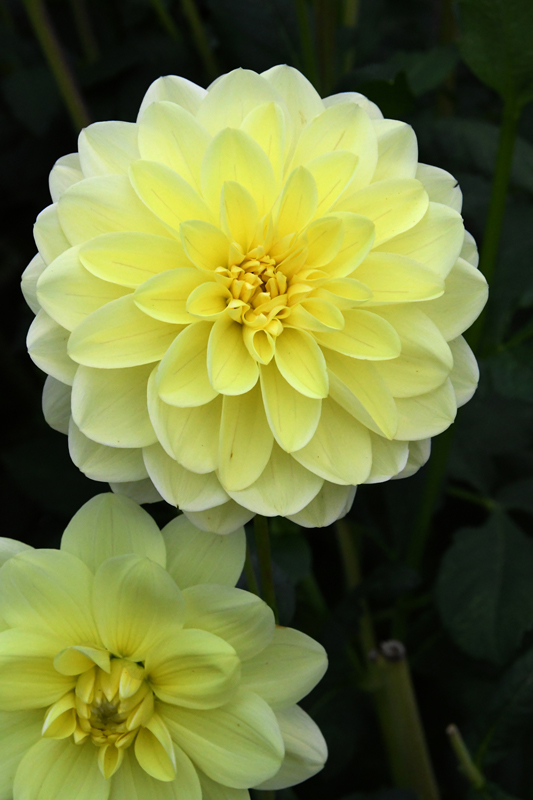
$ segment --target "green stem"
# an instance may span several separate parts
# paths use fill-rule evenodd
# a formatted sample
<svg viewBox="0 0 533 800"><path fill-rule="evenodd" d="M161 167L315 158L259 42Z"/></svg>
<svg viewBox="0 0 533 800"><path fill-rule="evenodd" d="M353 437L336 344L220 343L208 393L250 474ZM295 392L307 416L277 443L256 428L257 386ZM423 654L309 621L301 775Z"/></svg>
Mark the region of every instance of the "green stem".
<svg viewBox="0 0 533 800"><path fill-rule="evenodd" d="M342 12L342 23L344 28L349 30L352 35L357 25L360 9L360 0L344 0ZM350 44L344 55L343 66L344 73L348 73L353 69L356 52L354 44Z"/></svg>
<svg viewBox="0 0 533 800"><path fill-rule="evenodd" d="M497 262L513 158L517 129L522 109L513 96L504 101L503 116L488 213L480 256L480 270L485 276L489 284L493 278ZM480 343L486 320L485 311L477 320L468 333L467 338L472 349L476 351Z"/></svg>
<svg viewBox="0 0 533 800"><path fill-rule="evenodd" d="M303 67L304 74L317 89L319 77L315 50L307 5L306 0L296 0L296 6L299 28Z"/></svg>
<svg viewBox="0 0 533 800"><path fill-rule="evenodd" d="M477 791L482 791L486 783L485 777L474 763L457 726L452 724L445 730L448 736L452 747L457 757L459 765L461 770L472 786Z"/></svg>
<svg viewBox="0 0 533 800"><path fill-rule="evenodd" d="M346 518L335 522L336 534L344 571L347 591L353 591L361 582L361 572L358 549L353 530ZM367 604L364 598L361 598L360 636L361 645L365 659L368 657L369 652L375 648L375 638L373 630L372 618Z"/></svg>
<svg viewBox="0 0 533 800"><path fill-rule="evenodd" d="M262 593L263 598L273 611L277 622L278 622L278 616L272 567L271 553L269 535L268 520L259 514L254 519L254 526L255 540L259 563Z"/></svg>
<svg viewBox="0 0 533 800"><path fill-rule="evenodd" d="M328 608L323 595L314 575L310 573L300 581L300 588L304 591L310 606L314 609L318 623L321 624L326 618L328 614Z"/></svg>
<svg viewBox="0 0 533 800"><path fill-rule="evenodd" d="M246 547L246 553L244 569L248 587L248 590L258 596L260 596L260 592L251 557L250 549L248 545Z"/></svg>
<svg viewBox="0 0 533 800"><path fill-rule="evenodd" d="M200 15L196 7L194 0L181 0L182 10L188 21L190 26L193 39L197 50L203 62L205 70L209 80L214 80L219 73L218 64L208 42L207 35Z"/></svg>
<svg viewBox="0 0 533 800"><path fill-rule="evenodd" d="M327 96L330 92L335 81L335 74L336 50L335 44L338 8L338 0L315 0L315 15L318 59L320 74L320 91L323 96Z"/></svg>
<svg viewBox="0 0 533 800"><path fill-rule="evenodd" d="M53 74L76 131L90 124L90 119L81 94L74 77L69 67L61 46L54 29L43 0L23 0L29 19L43 51L44 55Z"/></svg>
<svg viewBox="0 0 533 800"><path fill-rule="evenodd" d="M483 497L467 490L457 487L450 486L447 490L448 495L457 497L471 503L482 507L489 511L493 511L498 507L498 503L490 498Z"/></svg>
<svg viewBox="0 0 533 800"><path fill-rule="evenodd" d="M392 777L395 784L398 788L410 789L417 793L420 800L439 800L439 793L429 755L414 692L408 663L403 646L400 642L386 642L380 647L380 651L375 657L372 667L373 696L385 743Z"/></svg>
<svg viewBox="0 0 533 800"><path fill-rule="evenodd" d="M151 0L152 6L157 16L162 27L174 41L180 41L180 36L179 31L173 19L169 13L163 1L161 0Z"/></svg>
<svg viewBox="0 0 533 800"><path fill-rule="evenodd" d="M97 41L95 37L85 0L70 0L72 10L77 31L83 50L86 61L89 64L93 63L98 60L100 53Z"/></svg>

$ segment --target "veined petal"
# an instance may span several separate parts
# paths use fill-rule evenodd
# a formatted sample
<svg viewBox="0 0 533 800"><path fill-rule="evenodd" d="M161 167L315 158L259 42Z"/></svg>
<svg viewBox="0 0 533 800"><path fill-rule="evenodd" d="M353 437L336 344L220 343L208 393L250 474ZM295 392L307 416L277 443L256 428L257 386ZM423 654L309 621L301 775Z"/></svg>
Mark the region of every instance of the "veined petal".
<svg viewBox="0 0 533 800"><path fill-rule="evenodd" d="M129 658L134 661L143 661L162 638L173 635L183 624L184 614L184 603L182 595L174 581L162 567L149 559L133 554L125 554L108 559L99 566L94 579L94 591L92 603L100 637L105 647L117 656Z"/></svg>
<svg viewBox="0 0 533 800"><path fill-rule="evenodd" d="M50 376L47 376L43 389L42 402L43 415L47 423L54 429L64 434L68 434L68 430L71 413L71 387L61 382Z"/></svg>
<svg viewBox="0 0 533 800"><path fill-rule="evenodd" d="M341 309L345 310L365 304L365 306L372 297L372 291L367 285L356 279L350 277L338 278L328 281L315 291L310 299L319 298L333 305L339 310ZM339 329L344 328L345 321L343 316L343 324ZM308 301L302 301L307 304Z"/></svg>
<svg viewBox="0 0 533 800"><path fill-rule="evenodd" d="M323 400L321 417L315 434L308 444L300 450L293 453L293 457L307 469L326 480L346 485L356 485L367 479L371 466L371 445L369 431L336 403L331 398Z"/></svg>
<svg viewBox="0 0 533 800"><path fill-rule="evenodd" d="M366 308L376 305L414 302L433 299L441 296L445 290L444 281L432 271L413 259L391 253L377 252L371 252L352 275L368 286L372 292L372 296L366 303Z"/></svg>
<svg viewBox="0 0 533 800"><path fill-rule="evenodd" d="M261 395L260 385L256 384L252 390L244 394L224 397L220 430L219 459L219 479L227 491L243 489L251 484L260 476L269 460L272 451L273 437L267 421Z"/></svg>
<svg viewBox="0 0 533 800"><path fill-rule="evenodd" d="M177 406L200 406L214 399L218 393L209 380L207 364L207 349L213 323L201 321L191 324L180 333L168 349L159 366L157 374L157 388L159 395L164 402Z"/></svg>
<svg viewBox="0 0 533 800"><path fill-rule="evenodd" d="M428 194L430 201L446 205L460 213L462 206L462 192L456 179L449 173L442 169L437 167L419 163L416 170L416 178L422 182Z"/></svg>
<svg viewBox="0 0 533 800"><path fill-rule="evenodd" d="M245 187L233 180L227 180L222 187L220 205L220 217L222 226L230 241L238 243L244 253L248 252L255 235L259 217L257 206L253 197Z"/></svg>
<svg viewBox="0 0 533 800"><path fill-rule="evenodd" d="M70 800L74 797L78 800L108 800L111 783L103 777L99 769L94 745L90 741L76 746L70 739L58 740L43 738L28 751L18 766L14 781L13 794L19 800L45 800L52 797L56 800Z"/></svg>
<svg viewBox="0 0 533 800"><path fill-rule="evenodd" d="M445 291L441 297L422 304L418 307L424 311L437 326L447 341L454 339L468 328L478 317L486 303L488 296L488 286L482 273L463 258L459 258L445 280Z"/></svg>
<svg viewBox="0 0 533 800"><path fill-rule="evenodd" d="M181 243L175 239L145 233L123 232L104 234L84 243L78 251L80 260L84 267L94 275L106 281L128 287L135 288L155 275L181 267L190 267L191 263L185 254Z"/></svg>
<svg viewBox="0 0 533 800"><path fill-rule="evenodd" d="M13 795L13 781L18 765L25 754L41 737L42 719L42 708L37 710L16 712L0 712L0 740L2 751L2 758L0 770L0 800L10 800Z"/></svg>
<svg viewBox="0 0 533 800"><path fill-rule="evenodd" d="M151 419L161 444L171 458L173 458L185 468L201 474L211 472L218 467L218 446L222 401L220 396L201 406L181 408L169 405L160 399L157 388L155 371L148 383L148 406Z"/></svg>
<svg viewBox="0 0 533 800"><path fill-rule="evenodd" d="M49 175L49 187L51 196L53 203L57 203L60 196L72 185L83 179L83 175L81 168L80 159L78 153L72 153L61 157L56 161Z"/></svg>
<svg viewBox="0 0 533 800"><path fill-rule="evenodd" d="M197 629L215 634L233 647L241 661L251 658L264 649L272 639L275 627L273 613L264 601L249 592L227 586L197 585L184 590L184 595L186 606L185 628Z"/></svg>
<svg viewBox="0 0 533 800"><path fill-rule="evenodd" d="M361 93L357 92L340 92L323 99L324 106L327 108L340 103L354 103L364 109L368 115L373 120L383 119L383 115L378 106Z"/></svg>
<svg viewBox="0 0 533 800"><path fill-rule="evenodd" d="M460 214L447 206L430 202L428 208L417 223L388 239L387 243L376 242L378 250L395 253L415 259L444 279L455 263L460 253L464 238L464 226Z"/></svg>
<svg viewBox="0 0 533 800"><path fill-rule="evenodd" d="M61 326L71 331L91 313L102 306L129 293L129 289L99 278L90 273L81 263L79 257L79 247L73 247L66 251L48 266L39 279L37 285L37 298L43 309Z"/></svg>
<svg viewBox="0 0 533 800"><path fill-rule="evenodd" d="M61 541L61 549L74 555L81 560L94 572L108 558L129 553L148 557L165 568L166 562L166 554L165 543L157 525L149 514L136 503L124 496L104 492L90 499L73 517L64 532Z"/></svg>
<svg viewBox="0 0 533 800"><path fill-rule="evenodd" d="M138 448L132 449L111 447L94 442L82 433L71 418L68 433L68 443L70 456L75 465L88 477L94 480L109 482L118 481L135 481L142 480L148 477L142 457L142 450Z"/></svg>
<svg viewBox="0 0 533 800"><path fill-rule="evenodd" d="M324 356L312 335L300 330L286 327L276 342L275 359L277 367L283 376L291 385L294 389L311 398L320 398L327 397L328 391L328 380Z"/></svg>
<svg viewBox="0 0 533 800"><path fill-rule="evenodd" d="M326 298L320 297L311 297L292 308L290 318L290 325L304 330L315 331L330 332L334 330L343 330L345 321L340 309Z"/></svg>
<svg viewBox="0 0 533 800"><path fill-rule="evenodd" d="M17 540L12 539L5 537L0 537L0 568L8 560L19 553L34 549L33 547Z"/></svg>
<svg viewBox="0 0 533 800"><path fill-rule="evenodd" d="M287 113L278 102L271 101L255 107L247 115L241 124L241 128L259 144L266 154L273 167L276 179L280 179L288 146L290 142L290 130L287 132Z"/></svg>
<svg viewBox="0 0 533 800"><path fill-rule="evenodd" d="M386 481L396 476L402 471L406 464L408 459L409 447L407 442L399 441L394 440L390 441L379 435L371 433L372 451L372 467L369 475L365 483L380 483Z"/></svg>
<svg viewBox="0 0 533 800"><path fill-rule="evenodd" d="M54 260L62 253L69 248L71 244L60 224L58 212L58 204L54 203L43 210L38 216L34 225L33 231L35 242L41 256L46 264L50 264Z"/></svg>
<svg viewBox="0 0 533 800"><path fill-rule="evenodd" d="M151 83L144 97L139 110L137 121L139 122L148 107L154 102L167 101L171 102L183 107L191 113L196 114L201 103L207 94L206 90L185 78L173 75L169 75L160 77Z"/></svg>
<svg viewBox="0 0 533 800"><path fill-rule="evenodd" d="M419 178L417 170L418 154L418 149L416 136L411 126L404 122L393 120L374 120L373 125L378 140L378 159L375 171L372 177L372 182L395 178Z"/></svg>
<svg viewBox="0 0 533 800"><path fill-rule="evenodd" d="M162 531L167 550L167 570L182 589L199 584L216 584L234 587L242 572L245 558L246 542L244 527L224 536L205 532L194 526L185 516L181 515L170 522Z"/></svg>
<svg viewBox="0 0 533 800"><path fill-rule="evenodd" d="M431 451L431 438L408 442L408 457L405 466L397 475L393 476L393 480L406 478L415 474L428 461Z"/></svg>
<svg viewBox="0 0 533 800"><path fill-rule="evenodd" d="M141 158L161 163L173 170L196 189L200 190L200 170L203 157L211 138L206 130L190 112L181 106L169 101L160 101L151 104L146 110L139 122L139 149Z"/></svg>
<svg viewBox="0 0 533 800"><path fill-rule="evenodd" d="M224 535L230 534L234 532L249 521L254 515L253 513L239 505L231 499L224 503L201 512L194 512L184 511L184 513L192 524L204 531Z"/></svg>
<svg viewBox="0 0 533 800"><path fill-rule="evenodd" d="M314 337L320 345L330 349L358 359L377 361L394 359L399 355L401 347L400 340L393 326L377 314L358 309L344 311L345 325L343 330L329 333L315 332Z"/></svg>
<svg viewBox="0 0 533 800"><path fill-rule="evenodd" d="M343 212L334 215L343 221L344 231L344 237L339 252L323 269L333 278L343 278L352 273L355 268L363 261L373 244L375 236L375 227L372 221L362 215Z"/></svg>
<svg viewBox="0 0 533 800"><path fill-rule="evenodd" d="M325 214L349 186L352 192L352 181L356 182L358 173L359 156L347 151L343 150L324 154L305 164L316 182L318 206L314 217L319 217Z"/></svg>
<svg viewBox="0 0 533 800"><path fill-rule="evenodd" d="M183 510L194 511L202 511L225 502L229 498L214 472L198 474L183 467L170 457L158 443L144 449L143 455L147 471L160 494L169 503Z"/></svg>
<svg viewBox="0 0 533 800"><path fill-rule="evenodd" d="M203 800L250 800L250 795L247 789L234 789L223 785L212 780L198 769L198 775L202 790L202 796Z"/></svg>
<svg viewBox="0 0 533 800"><path fill-rule="evenodd" d="M126 175L108 175L86 179L73 185L63 194L58 203L58 215L61 226L67 238L72 245L80 244L105 233L120 231L132 231L161 235L168 235L162 223L144 206L135 193Z"/></svg>
<svg viewBox="0 0 533 800"><path fill-rule="evenodd" d="M81 130L78 140L78 147L81 169L85 178L114 174L127 174L128 168L131 162L139 158L139 151L137 141L138 128L136 124L120 121L105 121L92 124Z"/></svg>
<svg viewBox="0 0 533 800"><path fill-rule="evenodd" d="M317 92L309 81L295 68L285 65L277 65L262 73L262 77L275 89L284 101L292 120L294 137L297 138L302 128L324 110L324 104Z"/></svg>
<svg viewBox="0 0 533 800"><path fill-rule="evenodd" d="M318 205L318 195L315 181L310 172L303 167L299 167L289 175L279 200L276 206L277 210L276 231L279 240L292 233L298 233L304 229L314 216Z"/></svg>
<svg viewBox="0 0 533 800"><path fill-rule="evenodd" d="M93 577L87 566L76 557L66 552L42 549L26 551L8 560L2 568L2 581L0 587L0 615L10 626L39 631L63 640L69 645L80 644L95 641L97 634L91 608ZM66 607L70 613L65 614Z"/></svg>
<svg viewBox="0 0 533 800"><path fill-rule="evenodd" d="M272 101L280 102L280 98L278 94L265 79L253 71L239 68L221 76L209 89L198 110L197 118L213 135L225 128L238 128L249 113L256 107Z"/></svg>
<svg viewBox="0 0 533 800"><path fill-rule="evenodd" d="M255 656L242 664L242 684L259 695L275 710L291 706L307 695L322 678L327 668L327 656L323 647L313 639L300 631L290 628L277 626L270 644Z"/></svg>
<svg viewBox="0 0 533 800"><path fill-rule="evenodd" d="M417 180L404 178L380 181L360 190L335 204L333 211L346 211L364 215L374 223L376 231L374 243L376 247L406 231L414 227L422 218L427 210L429 201L426 193L421 183Z"/></svg>
<svg viewBox="0 0 533 800"><path fill-rule="evenodd" d="M310 440L316 430L320 418L321 406L321 400L309 397L302 394L291 386L281 374L275 363L261 367L261 388L267 419L275 439L285 451L292 452L301 448Z"/></svg>
<svg viewBox="0 0 533 800"><path fill-rule="evenodd" d="M318 727L307 713L295 705L289 708L277 711L276 715L285 746L285 757L279 772L272 778L260 785L257 789L272 790L277 790L296 785L310 778L323 768L328 755L327 746L323 736Z"/></svg>
<svg viewBox="0 0 533 800"><path fill-rule="evenodd" d="M209 281L209 277L193 267L170 270L157 275L146 281L136 289L133 298L136 305L145 313L156 319L171 323L182 324L187 324L194 321L194 317L187 311L187 302L192 292L198 287L205 285L210 287L217 285Z"/></svg>
<svg viewBox="0 0 533 800"><path fill-rule="evenodd" d="M347 514L351 507L356 493L356 486L341 486L324 480L322 488L313 500L301 511L294 515L287 517L300 526L308 528L325 527L330 525Z"/></svg>
<svg viewBox="0 0 533 800"><path fill-rule="evenodd" d="M211 709L219 707L231 700L238 686L240 675L240 661L233 647L222 638L206 630L181 629L170 640L160 643L157 649L147 655L145 664L150 684L156 696L166 704L192 709Z"/></svg>
<svg viewBox="0 0 533 800"><path fill-rule="evenodd" d="M464 235L463 244L461 249L460 256L475 268L478 268L479 264L479 254L476 242L473 236L469 232L465 230Z"/></svg>
<svg viewBox="0 0 533 800"><path fill-rule="evenodd" d="M454 365L450 375L450 379L452 383L456 397L457 406L460 407L470 400L476 390L479 380L479 368L475 357L471 349L463 337L460 336L450 342L450 347L454 360Z"/></svg>
<svg viewBox="0 0 533 800"><path fill-rule="evenodd" d="M285 516L296 513L304 507L316 496L322 485L322 480L317 476L297 463L291 455L287 453L274 443L271 456L264 470L258 479L251 485L240 491L229 491L230 496L238 503L254 512L267 516Z"/></svg>
<svg viewBox="0 0 533 800"><path fill-rule="evenodd" d="M174 745L174 757L178 779L170 781L162 781L150 776L139 764L134 754L134 748L128 748L125 753L123 762L120 768L109 783L111 787L110 791L109 800L148 800L202 800L202 792L196 770L190 760L181 749Z"/></svg>
<svg viewBox="0 0 533 800"><path fill-rule="evenodd" d="M130 165L129 176L133 187L137 195L147 208L173 232L177 233L182 222L192 219L196 219L210 222L214 221L212 215L201 196L189 183L168 167L155 161L139 160Z"/></svg>
<svg viewBox="0 0 533 800"><path fill-rule="evenodd" d="M72 393L72 414L75 422L83 434L98 443L119 448L136 448L152 444L157 438L149 418L147 406L147 384L152 368L152 364L122 369L97 369L81 366L77 371L74 379Z"/></svg>
<svg viewBox="0 0 533 800"><path fill-rule="evenodd" d="M135 740L134 749L135 755L139 764L146 773L160 782L172 782L176 779L177 775L173 744L168 730L157 714L154 714L146 726L140 728ZM153 733L152 729L156 724L158 736Z"/></svg>
<svg viewBox="0 0 533 800"><path fill-rule="evenodd" d="M196 318L212 320L224 312L232 298L230 291L222 285L216 282L203 282L191 292L185 305L192 321Z"/></svg>
<svg viewBox="0 0 533 800"><path fill-rule="evenodd" d="M398 425L398 417L395 403L391 393L374 364L358 359L354 359L332 351L326 351L326 361L330 375L330 395L336 402L364 425L392 440Z"/></svg>
<svg viewBox="0 0 533 800"><path fill-rule="evenodd" d="M86 366L111 369L137 366L158 361L163 357L181 329L179 326L157 320L143 313L136 305L131 294L108 303L85 318L74 330L69 338L68 353L73 360Z"/></svg>
<svg viewBox="0 0 533 800"><path fill-rule="evenodd" d="M38 313L41 307L37 297L37 282L47 266L41 255L37 253L28 264L21 276L21 290L27 304L35 315Z"/></svg>
<svg viewBox="0 0 533 800"><path fill-rule="evenodd" d="M245 788L265 780L277 772L283 759L284 747L279 728L273 712L265 701L252 692L241 690L234 699L221 708L202 711L191 710L168 705L164 707L163 716L173 738L205 773L214 780L235 788Z"/></svg>
<svg viewBox="0 0 533 800"><path fill-rule="evenodd" d="M120 496L126 497L138 504L150 504L160 502L162 498L149 477L136 481L111 481L109 484L112 492Z"/></svg>
<svg viewBox="0 0 533 800"><path fill-rule="evenodd" d="M242 394L252 389L258 380L259 372L257 363L249 353L243 341L242 326L234 321L227 315L222 315L214 323L210 333L207 351L207 367L210 383L215 391L229 395L235 395Z"/></svg>
<svg viewBox="0 0 533 800"><path fill-rule="evenodd" d="M457 404L451 380L449 378L438 388L425 394L406 398L398 398L396 402L399 416L399 425L396 438L400 440L409 441L429 438L437 435L447 429L455 419L457 408Z"/></svg>
<svg viewBox="0 0 533 800"><path fill-rule="evenodd" d="M30 357L35 364L45 372L65 384L71 385L77 368L76 364L69 356L67 350L67 343L69 339L69 332L53 320L44 310L40 310L30 326L27 336L26 343Z"/></svg>
<svg viewBox="0 0 533 800"><path fill-rule="evenodd" d="M55 668L53 662L54 657L64 644L61 638L45 633L16 629L0 632L0 707L3 712L14 712L41 709L39 735L42 728L45 707L56 702L74 686L74 679L59 673Z"/></svg>
<svg viewBox="0 0 533 800"><path fill-rule="evenodd" d="M342 220L336 217L324 217L310 224L305 233L307 239L308 251L308 255L306 261L306 266L311 267L322 267L332 261L338 253L343 242L344 236L344 228Z"/></svg>
<svg viewBox="0 0 533 800"><path fill-rule="evenodd" d="M192 220L181 224L180 233L184 250L191 261L200 269L213 271L220 266L227 267L230 242L225 234L218 228L210 223L199 220Z"/></svg>

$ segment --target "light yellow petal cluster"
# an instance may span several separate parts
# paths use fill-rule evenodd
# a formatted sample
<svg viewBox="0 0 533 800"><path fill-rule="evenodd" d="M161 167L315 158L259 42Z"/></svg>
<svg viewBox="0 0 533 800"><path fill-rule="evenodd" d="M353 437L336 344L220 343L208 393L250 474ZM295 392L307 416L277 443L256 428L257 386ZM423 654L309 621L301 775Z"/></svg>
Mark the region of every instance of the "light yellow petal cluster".
<svg viewBox="0 0 533 800"><path fill-rule="evenodd" d="M0 539L0 741L2 752L0 799L7 800L130 800L134 798L165 800L249 800L249 787L283 788L303 781L323 768L328 750L317 726L297 704L316 684L325 672L327 661L323 647L304 634L289 628L276 627L271 609L256 596L235 587L244 563L245 537L243 528L224 537L197 530L183 515L175 519L161 532L150 516L131 500L118 494L97 495L78 512L64 533L60 550L34 550L11 540Z"/></svg>
<svg viewBox="0 0 533 800"><path fill-rule="evenodd" d="M206 91L177 76L158 79L147 92L136 123L107 122L91 125L80 134L78 153L59 160L50 176L53 203L38 216L34 232L39 252L24 274L23 289L37 315L27 338L31 358L49 374L42 403L49 424L68 433L71 458L85 474L143 502L161 496L206 531L230 532L256 514L287 516L305 526L328 525L350 508L356 485L410 475L429 457L429 439L447 428L477 387L477 364L462 335L482 309L488 294L474 244L460 217L461 194L453 177L442 170L418 163L416 136L406 123L384 119L377 108L359 94L345 93L322 100L303 76L291 67L275 67L262 75L239 69L218 80Z"/></svg>

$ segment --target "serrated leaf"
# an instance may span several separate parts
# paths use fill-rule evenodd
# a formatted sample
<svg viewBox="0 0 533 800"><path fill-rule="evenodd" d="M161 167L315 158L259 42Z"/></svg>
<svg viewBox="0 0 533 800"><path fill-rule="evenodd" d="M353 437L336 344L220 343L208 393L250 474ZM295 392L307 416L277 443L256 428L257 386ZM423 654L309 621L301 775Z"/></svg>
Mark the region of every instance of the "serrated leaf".
<svg viewBox="0 0 533 800"><path fill-rule="evenodd" d="M471 656L498 664L505 663L518 647L524 633L533 627L533 542L502 512L495 512L484 526L472 529L465 528L458 531L452 545L443 558L436 586L436 600L444 624L456 644Z"/></svg>
<svg viewBox="0 0 533 800"><path fill-rule="evenodd" d="M514 98L520 106L533 99L533 5L530 0L460 0L460 35L459 46L461 54L467 64L480 80L495 90L504 98Z"/></svg>

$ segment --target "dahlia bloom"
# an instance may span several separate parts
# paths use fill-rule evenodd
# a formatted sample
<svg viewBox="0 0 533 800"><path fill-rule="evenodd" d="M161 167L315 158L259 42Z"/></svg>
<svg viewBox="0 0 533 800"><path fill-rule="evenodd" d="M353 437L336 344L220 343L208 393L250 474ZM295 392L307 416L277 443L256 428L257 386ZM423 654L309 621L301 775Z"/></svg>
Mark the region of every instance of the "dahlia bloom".
<svg viewBox="0 0 533 800"><path fill-rule="evenodd" d="M428 459L430 438L446 429L477 386L477 364L462 335L486 303L487 284L477 269L477 249L460 216L461 192L451 174L417 162L417 140L409 124L383 118L376 106L358 93L343 93L322 100L308 81L294 68L278 66L261 75L241 69L220 77L207 91L180 77L160 77L147 91L136 123L99 121L80 133L78 153L59 159L50 175L53 203L38 216L34 234L39 252L24 273L23 289L37 315L28 334L29 355L48 375L42 402L48 423L68 433L71 458L85 474L143 502L161 496L205 530L230 532L256 514L287 516L305 526L328 525L350 508L357 485L411 475Z"/></svg>
<svg viewBox="0 0 533 800"><path fill-rule="evenodd" d="M65 531L60 550L34 550L10 539L0 539L0 764L0 800L249 800L248 787L280 789L300 782L322 769L328 751L316 724L296 703L316 685L327 667L324 649L309 637L293 629L276 627L270 608L256 596L233 587L243 568L245 541L243 529L225 537L199 531L182 515L160 532L153 519L133 501L120 495L104 494L93 498L77 513Z"/></svg>

